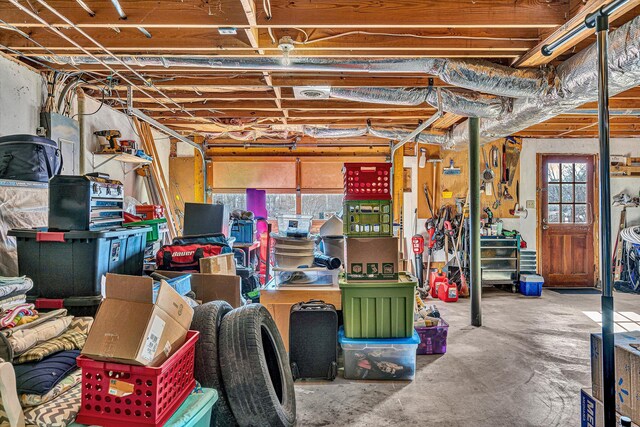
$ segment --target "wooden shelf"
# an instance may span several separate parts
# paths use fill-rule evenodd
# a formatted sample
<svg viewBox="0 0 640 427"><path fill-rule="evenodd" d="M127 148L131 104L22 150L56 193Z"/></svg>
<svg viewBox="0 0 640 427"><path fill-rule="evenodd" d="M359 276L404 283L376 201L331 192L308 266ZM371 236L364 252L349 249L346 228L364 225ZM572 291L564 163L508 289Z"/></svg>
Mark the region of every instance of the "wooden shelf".
<svg viewBox="0 0 640 427"><path fill-rule="evenodd" d="M100 158L108 158L103 164L109 161L114 160L124 163L141 164L149 164L153 161L145 159L126 153L117 153L113 154L111 153L94 153L94 156L98 156Z"/></svg>

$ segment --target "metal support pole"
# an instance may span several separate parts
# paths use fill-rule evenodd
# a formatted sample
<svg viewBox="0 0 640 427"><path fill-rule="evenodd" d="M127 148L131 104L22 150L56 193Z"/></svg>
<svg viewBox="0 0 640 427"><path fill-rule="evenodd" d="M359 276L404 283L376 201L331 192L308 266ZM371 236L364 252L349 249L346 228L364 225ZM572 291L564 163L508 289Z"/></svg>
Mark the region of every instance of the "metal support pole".
<svg viewBox="0 0 640 427"><path fill-rule="evenodd" d="M479 156L480 146L480 127L478 118L469 118L469 188L470 210L470 225L469 229L470 243L470 281L471 325L477 327L482 326L481 293L482 291L481 276L480 255L480 222L481 216L480 193L480 160Z"/></svg>
<svg viewBox="0 0 640 427"><path fill-rule="evenodd" d="M602 352L603 368L603 399L605 427L614 427L616 423L615 394L615 369L613 323L614 302L612 294L611 247L610 159L609 101L608 84L608 34L609 24L608 14L602 13L596 16L596 26L598 61L598 101L599 161L600 183L599 181L600 239L601 254L600 259L600 275L602 286L601 306L602 310L602 336L603 348Z"/></svg>

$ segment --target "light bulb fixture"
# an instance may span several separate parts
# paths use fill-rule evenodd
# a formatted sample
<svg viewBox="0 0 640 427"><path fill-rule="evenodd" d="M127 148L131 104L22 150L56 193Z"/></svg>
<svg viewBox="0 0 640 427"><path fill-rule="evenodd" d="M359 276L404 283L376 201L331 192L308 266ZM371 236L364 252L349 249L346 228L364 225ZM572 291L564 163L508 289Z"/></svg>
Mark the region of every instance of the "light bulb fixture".
<svg viewBox="0 0 640 427"><path fill-rule="evenodd" d="M420 148L419 168L424 169L426 166L426 162L427 160L426 155L427 151L426 148Z"/></svg>
<svg viewBox="0 0 640 427"><path fill-rule="evenodd" d="M290 65L289 53L294 50L294 44L292 38L289 36L283 36L279 41L278 47L283 53L283 65L287 66Z"/></svg>

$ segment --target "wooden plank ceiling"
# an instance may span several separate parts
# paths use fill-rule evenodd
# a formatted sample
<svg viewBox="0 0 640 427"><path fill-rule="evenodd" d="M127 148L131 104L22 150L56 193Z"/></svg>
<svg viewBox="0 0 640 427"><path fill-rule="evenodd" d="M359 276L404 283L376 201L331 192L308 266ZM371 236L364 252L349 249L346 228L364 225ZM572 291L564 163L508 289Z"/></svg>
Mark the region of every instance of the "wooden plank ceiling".
<svg viewBox="0 0 640 427"><path fill-rule="evenodd" d="M561 62L593 42L594 38L590 33L571 46L564 46L559 55L547 59L539 54L540 46L558 36L609 0L462 0L458 1L410 0L359 1L351 0L119 0L127 19L120 18L111 0L83 0L91 15L76 0L20 1L23 6L69 38L65 39L8 0L0 0L0 50L45 71L33 57L50 54L65 56L86 55L76 44L95 55L105 55L104 51L46 7L50 6L114 54L140 56L283 57L277 42L287 35L296 42L292 57L363 58L436 57L482 59L505 65L528 67ZM226 129L271 131L273 126L315 125L335 128L373 126L412 129L436 111L430 106L395 106L330 99L318 100L295 99L293 86L368 87L409 87L446 86L443 82L423 74L379 74L244 71L224 72L204 68L144 67L134 65L130 67L154 85L146 87L132 71L122 66L111 67L143 87L134 89L134 105L169 126L181 131L216 132ZM542 138L561 137L594 137L597 133L596 116L586 113L582 115L562 115L520 132L517 136ZM101 65L67 65L55 65L58 70L70 72L84 71L98 78L114 77L103 100L117 108L123 108L126 87L122 79ZM614 137L640 136L640 126L635 116L612 116L611 132ZM640 88L635 88L612 99L612 109L640 109ZM385 146L388 142L370 137L352 138L342 141L315 141L305 136L300 143ZM629 6L619 12L612 24L613 29L640 14L640 1L632 1ZM431 130L443 132L465 118L446 113ZM101 100L103 85L85 84L85 91ZM278 143L277 135L259 137L257 142ZM236 28L236 35L221 35L219 29L228 27ZM216 145L239 141L224 137L210 141ZM180 109L161 95L158 90L179 105ZM594 109L595 105L584 105L583 110ZM144 92L154 94L156 99L149 98Z"/></svg>

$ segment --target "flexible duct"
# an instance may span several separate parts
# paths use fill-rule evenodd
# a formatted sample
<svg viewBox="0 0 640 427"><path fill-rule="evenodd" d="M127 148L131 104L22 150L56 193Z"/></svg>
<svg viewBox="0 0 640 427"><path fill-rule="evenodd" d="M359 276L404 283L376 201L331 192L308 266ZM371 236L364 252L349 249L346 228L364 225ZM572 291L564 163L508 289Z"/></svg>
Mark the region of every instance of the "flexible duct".
<svg viewBox="0 0 640 427"><path fill-rule="evenodd" d="M341 61L330 59L306 58L292 58L290 65L285 65L277 58L136 57L121 57L126 63L143 66L150 65L169 67L175 66L235 70L289 71L407 73L422 72L436 76L448 83L471 90L495 95L515 98L509 107L510 113L499 114L494 118L481 120L481 138L484 143L513 134L591 101L595 101L597 96L597 53L595 43L563 63L555 72L550 68L542 70L518 69L501 66L484 61L430 58ZM640 16L610 33L609 40L610 93L614 95L640 84ZM447 137L422 133L419 138L441 142L446 147L451 148L468 142L467 123L461 123ZM65 57L44 56L39 59L55 63L59 60L77 64L95 64L97 59L87 56ZM119 63L115 58L102 58L106 62L112 64ZM413 93L402 95L411 100ZM381 97L390 99L388 92Z"/></svg>
<svg viewBox="0 0 640 427"><path fill-rule="evenodd" d="M559 85L557 89L541 98L514 99L513 112L498 119L481 121L481 138L483 142L489 142L515 133L587 103L597 101L597 49L595 43L560 65L557 70ZM640 84L640 17L636 17L609 34L609 91L611 96L632 88ZM454 128L445 146L450 148L468 143L467 123L464 122Z"/></svg>
<svg viewBox="0 0 640 427"><path fill-rule="evenodd" d="M280 58L235 58L122 56L117 58L111 57L99 57L100 61L110 65L124 64L137 66L180 67L194 67L225 70L280 71L375 73L407 73L416 74L421 73L436 76L447 83L467 89L499 96L514 97L524 97L541 96L554 89L554 72L550 69L516 69L498 65L487 61L436 58L364 60L344 61L332 59L296 57L290 57L290 64L284 64ZM101 64L95 57L85 56L44 56L37 58L51 63L92 64Z"/></svg>
<svg viewBox="0 0 640 427"><path fill-rule="evenodd" d="M438 109L438 97L437 90L430 88L394 88L372 87L364 87L360 88L331 88L330 93L331 97L350 101L409 106L417 106L426 103ZM511 98L488 95L457 88L450 89L441 87L440 92L443 111L452 113L466 117L497 118L511 110L513 101Z"/></svg>

